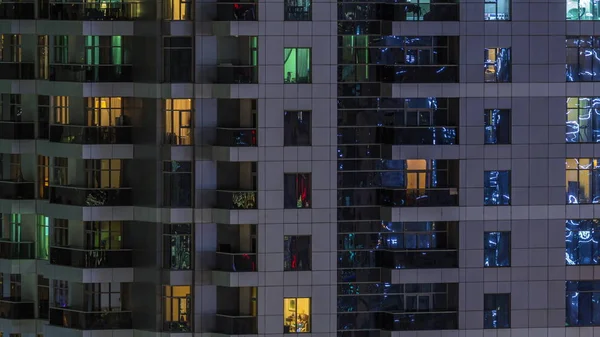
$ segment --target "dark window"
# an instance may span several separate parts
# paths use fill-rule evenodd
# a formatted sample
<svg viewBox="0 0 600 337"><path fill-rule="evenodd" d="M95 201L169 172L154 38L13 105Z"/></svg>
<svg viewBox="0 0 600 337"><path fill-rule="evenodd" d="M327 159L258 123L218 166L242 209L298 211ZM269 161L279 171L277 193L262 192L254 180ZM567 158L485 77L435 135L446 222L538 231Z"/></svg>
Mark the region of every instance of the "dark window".
<svg viewBox="0 0 600 337"><path fill-rule="evenodd" d="M511 232L484 232L484 267L508 267L511 263Z"/></svg>
<svg viewBox="0 0 600 337"><path fill-rule="evenodd" d="M484 205L488 206L505 205L510 205L511 193L511 182L510 171L484 171Z"/></svg>
<svg viewBox="0 0 600 337"><path fill-rule="evenodd" d="M69 244L69 226L68 220L64 219L54 219L52 223L52 233L53 241L51 245L61 247L67 247Z"/></svg>
<svg viewBox="0 0 600 337"><path fill-rule="evenodd" d="M192 224L163 224L163 250L164 254L163 261L163 268L174 270L188 270L192 268Z"/></svg>
<svg viewBox="0 0 600 337"><path fill-rule="evenodd" d="M285 111L284 116L284 146L311 146L311 111Z"/></svg>
<svg viewBox="0 0 600 337"><path fill-rule="evenodd" d="M312 8L311 6L312 0L285 0L285 10L284 17L285 21L310 21L312 18Z"/></svg>
<svg viewBox="0 0 600 337"><path fill-rule="evenodd" d="M193 187L192 182L192 162L172 161L167 161L163 163L163 190L164 194L163 199L163 206L168 207L175 207L185 208L192 207L192 199L193 195L192 191Z"/></svg>
<svg viewBox="0 0 600 337"><path fill-rule="evenodd" d="M173 83L188 83L193 82L194 78L193 53L193 41L191 37L165 37L163 54L164 60L164 82Z"/></svg>
<svg viewBox="0 0 600 337"><path fill-rule="evenodd" d="M484 68L485 66L484 79L485 82L503 83L507 83L511 82L511 48L486 48L484 53L485 57Z"/></svg>
<svg viewBox="0 0 600 337"><path fill-rule="evenodd" d="M510 144L511 128L510 110L504 109L489 109L485 111L485 144Z"/></svg>
<svg viewBox="0 0 600 337"><path fill-rule="evenodd" d="M41 275L37 275L38 304L38 308L39 318L44 319L48 319L49 311L49 290L50 292L49 285L49 279L45 278Z"/></svg>
<svg viewBox="0 0 600 337"><path fill-rule="evenodd" d="M566 326L600 326L600 281L566 281Z"/></svg>
<svg viewBox="0 0 600 337"><path fill-rule="evenodd" d="M284 207L288 209L293 208L311 208L311 175L307 173L296 173L292 174L284 174Z"/></svg>
<svg viewBox="0 0 600 337"><path fill-rule="evenodd" d="M484 294L484 329L493 329L510 328L510 294Z"/></svg>
<svg viewBox="0 0 600 337"><path fill-rule="evenodd" d="M69 290L68 281L58 280L52 280L53 300L53 307L64 308L68 307L69 303L68 296L69 298Z"/></svg>
<svg viewBox="0 0 600 337"><path fill-rule="evenodd" d="M589 220L566 220L565 245L566 250L565 253L566 265L596 265L600 264L600 220L596 219L591 219Z"/></svg>
<svg viewBox="0 0 600 337"><path fill-rule="evenodd" d="M119 311L126 308L122 308L122 300L125 301L126 296L124 296L122 286L126 285L126 283L113 282L115 283L87 283L83 284L84 291L83 292L84 296L83 301L85 310L92 312L113 311Z"/></svg>
<svg viewBox="0 0 600 337"><path fill-rule="evenodd" d="M311 236L284 236L284 271L304 271L311 270Z"/></svg>

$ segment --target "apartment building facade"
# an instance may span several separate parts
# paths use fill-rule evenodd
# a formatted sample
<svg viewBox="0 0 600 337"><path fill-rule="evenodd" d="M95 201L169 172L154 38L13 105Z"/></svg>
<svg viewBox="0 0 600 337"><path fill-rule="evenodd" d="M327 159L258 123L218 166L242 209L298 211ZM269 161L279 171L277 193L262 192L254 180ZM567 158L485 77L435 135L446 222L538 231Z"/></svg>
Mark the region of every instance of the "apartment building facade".
<svg viewBox="0 0 600 337"><path fill-rule="evenodd" d="M0 3L0 285L0 335L7 337L100 336L209 336L309 334L344 337L441 336L591 336L600 324L600 164L600 92L595 84L600 66L600 8L596 2L579 0L538 1L492 0L331 1L327 0L191 1L16 0Z"/></svg>

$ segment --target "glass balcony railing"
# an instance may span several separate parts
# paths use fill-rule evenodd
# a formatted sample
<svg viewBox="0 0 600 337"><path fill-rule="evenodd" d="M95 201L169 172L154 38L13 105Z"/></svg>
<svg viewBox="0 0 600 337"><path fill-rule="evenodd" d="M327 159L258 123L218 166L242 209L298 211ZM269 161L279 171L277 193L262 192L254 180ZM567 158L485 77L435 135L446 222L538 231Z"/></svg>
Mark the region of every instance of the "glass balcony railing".
<svg viewBox="0 0 600 337"><path fill-rule="evenodd" d="M20 319L35 319L35 306L34 302L22 301L18 299L12 298L2 298L0 301L0 318L5 319L19 320Z"/></svg>
<svg viewBox="0 0 600 337"><path fill-rule="evenodd" d="M258 66L242 65L218 65L217 68L217 78L216 83L227 84L249 84L258 83Z"/></svg>
<svg viewBox="0 0 600 337"><path fill-rule="evenodd" d="M218 190L216 198L216 208L223 209L257 209L257 191L234 191Z"/></svg>
<svg viewBox="0 0 600 337"><path fill-rule="evenodd" d="M11 20L31 20L35 19L35 13L34 2L24 2L15 1L11 2L2 2L0 5L0 19Z"/></svg>
<svg viewBox="0 0 600 337"><path fill-rule="evenodd" d="M51 264L56 265L69 266L77 268L128 268L132 267L132 250L125 249L115 250L103 250L99 249L89 250L65 247L50 247L50 255L49 260Z"/></svg>
<svg viewBox="0 0 600 337"><path fill-rule="evenodd" d="M216 252L216 260L215 269L220 271L235 272L257 272L257 255L254 253L232 253Z"/></svg>
<svg viewBox="0 0 600 337"><path fill-rule="evenodd" d="M257 334L258 330L257 317L255 316L230 315L224 314L216 314L215 332L227 335L250 335Z"/></svg>
<svg viewBox="0 0 600 337"><path fill-rule="evenodd" d="M49 125L51 125L47 122L41 121L39 122L38 123L38 139L49 139Z"/></svg>
<svg viewBox="0 0 600 337"><path fill-rule="evenodd" d="M258 12L257 4L255 3L244 2L226 3L219 2L216 4L217 8L217 16L215 21L256 21Z"/></svg>
<svg viewBox="0 0 600 337"><path fill-rule="evenodd" d="M35 63L17 62L0 62L0 79L13 80L35 80Z"/></svg>
<svg viewBox="0 0 600 337"><path fill-rule="evenodd" d="M399 313L383 312L381 318L382 330L393 331L406 331L429 330L453 330L458 329L458 312L454 311L443 311L441 312L425 312Z"/></svg>
<svg viewBox="0 0 600 337"><path fill-rule="evenodd" d="M9 181L5 180L0 182L0 199L9 199L13 200L28 199L35 199L35 182L25 182Z"/></svg>
<svg viewBox="0 0 600 337"><path fill-rule="evenodd" d="M217 130L216 146L239 147L248 147L257 146L257 136L255 128L223 128L219 127Z"/></svg>
<svg viewBox="0 0 600 337"><path fill-rule="evenodd" d="M132 316L130 311L113 311L91 312L81 311L68 308L50 308L49 317L49 324L66 328L81 330L107 330L132 329Z"/></svg>
<svg viewBox="0 0 600 337"><path fill-rule="evenodd" d="M458 268L458 251L455 249L416 249L414 250L390 251L391 250L380 251L379 257L380 266L383 268L398 269L410 269L441 268Z"/></svg>
<svg viewBox="0 0 600 337"><path fill-rule="evenodd" d="M458 144L458 127L435 127L398 127L397 128L387 127L378 128L379 138L384 144L397 145L453 145Z"/></svg>
<svg viewBox="0 0 600 337"><path fill-rule="evenodd" d="M55 64L50 66L50 81L81 82L132 82L133 78L132 74L133 66L129 65L92 65L70 64Z"/></svg>
<svg viewBox="0 0 600 337"><path fill-rule="evenodd" d="M415 207L438 206L458 206L458 188L430 188L428 189L381 189L380 196L380 205L390 207Z"/></svg>
<svg viewBox="0 0 600 337"><path fill-rule="evenodd" d="M49 316L49 300L38 300L38 318L48 320Z"/></svg>
<svg viewBox="0 0 600 337"><path fill-rule="evenodd" d="M35 242L16 242L0 240L0 259L35 259Z"/></svg>
<svg viewBox="0 0 600 337"><path fill-rule="evenodd" d="M0 139L22 140L31 139L35 139L35 126L34 122L18 122L4 121L0 121Z"/></svg>
<svg viewBox="0 0 600 337"><path fill-rule="evenodd" d="M135 20L139 18L139 14L141 10L141 3L127 2L89 3L74 3L51 3L44 7L40 8L40 17L44 19L55 20L99 21L120 21Z"/></svg>
<svg viewBox="0 0 600 337"><path fill-rule="evenodd" d="M49 142L80 144L132 144L132 126L89 126L67 125L56 125L50 125Z"/></svg>
<svg viewBox="0 0 600 337"><path fill-rule="evenodd" d="M89 188L66 186L50 186L50 195L49 199L51 204L58 204L78 206L100 207L101 206L132 206L132 188Z"/></svg>

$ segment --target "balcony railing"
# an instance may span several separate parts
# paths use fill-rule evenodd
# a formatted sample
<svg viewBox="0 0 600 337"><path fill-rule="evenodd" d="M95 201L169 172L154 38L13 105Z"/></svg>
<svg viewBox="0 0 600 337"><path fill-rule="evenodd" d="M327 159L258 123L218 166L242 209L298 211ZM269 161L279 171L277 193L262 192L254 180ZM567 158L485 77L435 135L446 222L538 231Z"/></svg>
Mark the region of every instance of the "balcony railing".
<svg viewBox="0 0 600 337"><path fill-rule="evenodd" d="M4 2L0 4L0 19L13 20L31 20L35 19L35 13L34 2Z"/></svg>
<svg viewBox="0 0 600 337"><path fill-rule="evenodd" d="M428 189L382 189L380 193L380 205L391 207L412 207L441 206L458 206L458 188L430 188Z"/></svg>
<svg viewBox="0 0 600 337"><path fill-rule="evenodd" d="M93 330L132 329L132 316L130 311L114 311L88 312L65 308L50 308L49 319L49 324L51 325L80 330Z"/></svg>
<svg viewBox="0 0 600 337"><path fill-rule="evenodd" d="M459 21L459 10L458 3L401 3L399 4L383 4L381 9L384 20L399 21Z"/></svg>
<svg viewBox="0 0 600 337"><path fill-rule="evenodd" d="M458 144L458 127L433 127L384 127L378 128L379 136L380 139L383 143L393 145L453 145Z"/></svg>
<svg viewBox="0 0 600 337"><path fill-rule="evenodd" d="M0 318L5 319L19 320L20 319L35 319L35 306L34 302L19 301L18 299L10 298L2 298L0 301Z"/></svg>
<svg viewBox="0 0 600 337"><path fill-rule="evenodd" d="M215 269L220 271L235 272L257 272L257 255L254 253L230 253L216 252L216 260Z"/></svg>
<svg viewBox="0 0 600 337"><path fill-rule="evenodd" d="M418 250L412 250L392 251L388 250L384 251L380 251L380 266L384 268L397 269L410 269L441 268L458 268L458 253L456 249L420 249Z"/></svg>
<svg viewBox="0 0 600 337"><path fill-rule="evenodd" d="M29 139L35 139L35 126L34 122L18 122L4 121L0 121L0 139L22 140Z"/></svg>
<svg viewBox="0 0 600 337"><path fill-rule="evenodd" d="M46 321L49 317L49 300L38 300L38 314L40 319L45 319Z"/></svg>
<svg viewBox="0 0 600 337"><path fill-rule="evenodd" d="M339 65L337 72L343 74L340 82L356 82L365 81L364 74L369 74L368 81L372 82L393 83L457 83L459 79L459 66L451 63L446 65Z"/></svg>
<svg viewBox="0 0 600 337"><path fill-rule="evenodd" d="M81 82L132 82L133 80L132 72L133 68L131 65L92 65L70 64L55 64L50 66L50 81Z"/></svg>
<svg viewBox="0 0 600 337"><path fill-rule="evenodd" d="M257 136L255 128L223 128L219 127L217 130L216 146L239 147L248 147L257 146Z"/></svg>
<svg viewBox="0 0 600 337"><path fill-rule="evenodd" d="M44 121L40 121L39 123L38 121L38 139L49 139L49 123Z"/></svg>
<svg viewBox="0 0 600 337"><path fill-rule="evenodd" d="M0 240L0 259L35 259L35 243L31 242L16 242Z"/></svg>
<svg viewBox="0 0 600 337"><path fill-rule="evenodd" d="M0 62L0 79L13 80L31 80L35 79L35 65L33 62L29 63L23 62Z"/></svg>
<svg viewBox="0 0 600 337"><path fill-rule="evenodd" d="M100 250L102 249L88 250L65 247L50 247L50 255L49 259L51 264L56 265L68 266L78 268L127 268L132 267L132 250L123 249L117 250Z"/></svg>
<svg viewBox="0 0 600 337"><path fill-rule="evenodd" d="M249 335L258 334L257 316L240 316L221 314L216 314L215 332L228 335Z"/></svg>
<svg viewBox="0 0 600 337"><path fill-rule="evenodd" d="M256 21L258 12L257 4L255 3L244 2L226 3L219 2L216 4L217 8L217 16L216 21Z"/></svg>
<svg viewBox="0 0 600 337"><path fill-rule="evenodd" d="M216 208L223 209L257 209L257 191L238 191L216 190Z"/></svg>
<svg viewBox="0 0 600 337"><path fill-rule="evenodd" d="M132 126L89 126L67 125L50 125L49 141L52 142L78 144L132 144Z"/></svg>
<svg viewBox="0 0 600 337"><path fill-rule="evenodd" d="M216 83L227 84L247 84L258 83L258 70L257 66L243 65L218 65L217 68L217 76Z"/></svg>
<svg viewBox="0 0 600 337"><path fill-rule="evenodd" d="M9 199L13 200L30 199L35 199L35 182L24 182L10 181L4 180L0 182L0 199Z"/></svg>
<svg viewBox="0 0 600 337"><path fill-rule="evenodd" d="M132 188L89 188L66 186L50 186L50 203L57 204L80 206L98 207L103 206L132 206Z"/></svg>
<svg viewBox="0 0 600 337"><path fill-rule="evenodd" d="M445 311L441 312L425 312L403 313L396 313L384 312L381 316L382 330L393 331L407 331L430 330L453 330L458 329L458 313L455 311Z"/></svg>
<svg viewBox="0 0 600 337"><path fill-rule="evenodd" d="M141 8L141 3L127 2L91 3L72 3L63 4L59 3L51 3L46 7L40 8L40 16L45 19L56 20L98 21L112 21L119 20L121 21L138 19Z"/></svg>

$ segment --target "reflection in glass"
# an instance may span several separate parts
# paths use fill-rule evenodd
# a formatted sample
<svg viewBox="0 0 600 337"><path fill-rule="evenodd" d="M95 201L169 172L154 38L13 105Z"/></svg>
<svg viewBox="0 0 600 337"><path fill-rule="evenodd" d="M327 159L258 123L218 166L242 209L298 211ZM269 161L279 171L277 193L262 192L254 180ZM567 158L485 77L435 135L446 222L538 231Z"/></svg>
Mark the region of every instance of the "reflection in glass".
<svg viewBox="0 0 600 337"><path fill-rule="evenodd" d="M600 168L598 165L598 160L589 158L569 158L565 160L566 170L566 200L567 204L581 204L600 203Z"/></svg>
<svg viewBox="0 0 600 337"><path fill-rule="evenodd" d="M511 52L510 48L485 48L485 60L484 64L485 70L484 75L484 82L501 83L507 83L511 82Z"/></svg>
<svg viewBox="0 0 600 337"><path fill-rule="evenodd" d="M492 20L507 21L511 20L510 14L511 12L511 0L485 0L484 19L487 20Z"/></svg>
<svg viewBox="0 0 600 337"><path fill-rule="evenodd" d="M600 20L600 14L599 5L597 1L591 0L566 0L566 20Z"/></svg>
<svg viewBox="0 0 600 337"><path fill-rule="evenodd" d="M510 328L510 294L484 294L484 329L491 329Z"/></svg>
<svg viewBox="0 0 600 337"><path fill-rule="evenodd" d="M600 142L600 97L567 97L566 128L566 143L593 143Z"/></svg>
<svg viewBox="0 0 600 337"><path fill-rule="evenodd" d="M311 175L307 173L296 173L292 174L284 174L284 207L288 209L291 208L311 208Z"/></svg>
<svg viewBox="0 0 600 337"><path fill-rule="evenodd" d="M600 281L566 281L566 326L596 326L600 325Z"/></svg>
<svg viewBox="0 0 600 337"><path fill-rule="evenodd" d="M310 21L312 18L312 8L311 6L312 0L285 0L285 4L284 21Z"/></svg>
<svg viewBox="0 0 600 337"><path fill-rule="evenodd" d="M491 205L510 205L511 194L510 171L484 171L484 205L488 206Z"/></svg>
<svg viewBox="0 0 600 337"><path fill-rule="evenodd" d="M489 109L485 111L485 129L484 144L510 144L510 131L511 127L510 110L504 109Z"/></svg>
<svg viewBox="0 0 600 337"><path fill-rule="evenodd" d="M311 270L311 236L306 235L304 236L284 236L284 271L304 271Z"/></svg>
<svg viewBox="0 0 600 337"><path fill-rule="evenodd" d="M484 267L506 267L510 266L511 246L511 232L484 232Z"/></svg>
<svg viewBox="0 0 600 337"><path fill-rule="evenodd" d="M191 269L192 253L192 228L191 224L164 224L164 243L163 252L164 250L163 268L174 270L187 270Z"/></svg>
<svg viewBox="0 0 600 337"><path fill-rule="evenodd" d="M599 243L600 239L600 220L596 219L592 219L588 220L566 220L565 243L565 257L567 265L595 265L600 264L600 247Z"/></svg>
<svg viewBox="0 0 600 337"><path fill-rule="evenodd" d="M598 81L600 74L600 60L599 56L600 50L600 37L594 36L566 36L566 82L585 82Z"/></svg>

